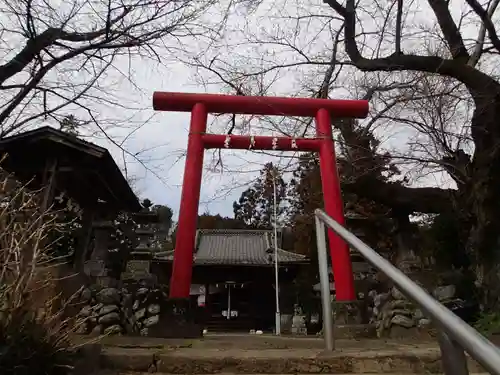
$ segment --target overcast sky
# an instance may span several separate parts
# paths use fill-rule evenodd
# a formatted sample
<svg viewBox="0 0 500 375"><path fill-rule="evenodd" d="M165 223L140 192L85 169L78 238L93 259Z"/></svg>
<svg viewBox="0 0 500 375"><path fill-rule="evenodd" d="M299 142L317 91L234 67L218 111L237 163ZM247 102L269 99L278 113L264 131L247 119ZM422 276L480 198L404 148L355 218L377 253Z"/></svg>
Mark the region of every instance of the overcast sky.
<svg viewBox="0 0 500 375"><path fill-rule="evenodd" d="M181 187L185 162L184 153L186 149L190 115L188 113L154 112L152 106L152 96L154 91L227 93L227 88L216 84L208 85L197 84L200 72L179 62L170 56L166 56L161 65L150 60L134 60L130 67L126 58L117 66L118 70L126 72L133 77L133 84L115 74L114 91L119 92L125 103L130 102L132 107L141 110L129 110L126 114L104 105L98 111L105 114L109 118L120 118L138 128L129 136L130 129L115 128L108 133L117 139L127 136L124 147L132 153L139 153L139 158L145 161L146 168L128 155L124 155L127 162L127 173L137 179L134 187L141 198L148 198L156 204L166 204L174 210L174 216L178 215L181 193ZM222 153L225 172L221 173L210 169L213 164L214 151L206 151L199 211L229 216L233 214L232 205L249 183L257 177L259 171L266 162L287 163L290 159L282 160L278 152L275 157L242 150L224 150ZM269 7L274 7L273 2L268 2L250 17L245 18L245 14L233 14L226 24L224 37L217 49L231 58L249 58L253 56L260 58L262 51L247 45L238 45L238 40L243 37L241 32L252 32L266 25L271 29ZM272 91L273 95L293 94L293 80L287 79L277 85ZM96 142L108 147L118 163L123 167L124 157L122 151L105 140L92 139ZM216 133L220 132L221 127L214 125L214 119L209 115L208 130ZM185 37L182 41L184 49L189 43L198 43ZM216 22L216 15L221 13L216 9L210 17L212 22ZM201 72L203 78L214 79L206 72ZM259 134L274 134L271 130L264 133ZM252 128L251 134L257 134Z"/></svg>
<svg viewBox="0 0 500 375"><path fill-rule="evenodd" d="M228 88L215 85L205 86L196 83L194 69L176 62L157 64L149 60L134 61L130 71L125 60L122 70L132 72L136 88L123 78L115 88L125 95L125 100L134 100L134 106L145 109L134 112L133 118L128 121L143 125L128 138L124 146L133 153L141 152L140 157L145 161L149 171L127 156L128 173L138 179L135 187L141 197L147 197L157 204L165 204L172 207L177 217L180 201L182 180L185 160L183 153L186 149L190 114L182 113L153 112L152 97L154 91L208 92L219 93ZM286 7L277 7L274 1L266 1L251 15L233 14L227 25L224 39L214 55L219 54L221 60L234 61L244 70L262 64L289 64L301 58L288 49L272 43L247 42L251 38L269 39L274 35L289 34L301 49L311 55L319 54L328 62L331 46L331 33L325 29L322 23L305 20L302 24L296 24L293 18L304 11L306 5L314 13L332 14L329 8L319 1L307 3L285 1ZM270 161L279 163L278 159L245 151L235 151L225 150L223 154L224 169L234 171L221 174L208 169L212 164L212 151L205 152L205 165L199 211L232 215L232 204L239 196L247 183L256 177L263 164ZM302 89L304 81L317 82L324 74L326 67L300 66L296 68L281 70L281 77L276 77L274 73L264 76L264 80L272 81L271 95L294 95L311 96ZM338 98L353 98L364 93L351 93L342 87L342 78L331 96ZM122 154L118 148L109 146L118 163L123 161ZM101 110L112 116L121 117L121 113L112 113L110 108L105 107ZM118 137L128 134L117 128ZM214 79L206 72L201 72L206 79ZM220 132L220 127L216 128L215 132ZM352 76L346 79L353 80Z"/></svg>
<svg viewBox="0 0 500 375"><path fill-rule="evenodd" d="M104 95L112 95L115 102L119 99L122 107L110 105L104 101L92 100L90 104L98 117L98 122L112 120L115 125L107 129L107 135L116 141L122 142L126 153L102 137L89 139L108 148L128 176L134 178L134 187L141 199L148 198L156 204L167 204L178 215L190 114L182 113L153 112L152 97L154 91L223 93L228 87L196 84L200 78L193 69L179 62L180 57L158 48L157 52L162 58L161 64L145 58L122 58L99 82L98 88ZM274 65L280 65L280 70L273 70L252 82L256 87L260 84L269 86L271 95L311 96L311 88L318 89L328 66L324 64L311 65L305 64L289 68L282 67L305 58L302 53L325 62L330 61L335 24L329 17L336 15L322 1L281 0L277 1L262 1L257 11L252 13L240 7L225 23L224 36L217 46L206 52L208 60L218 55L219 69L232 65L246 72L257 66L262 69ZM223 174L208 169L213 165L213 152L207 150L199 211L232 215L232 204L265 163L280 161L270 156L243 151L225 150L223 154L224 169L230 171ZM331 98L354 98L362 96L366 90L361 87L367 74L345 68L331 91ZM384 124L383 142L389 148L400 148L404 153L411 135L401 124L393 124L392 129ZM52 72L46 78L60 84L70 80L77 82L86 74L77 70L69 63L65 69ZM7 60L25 43L16 33L0 40L2 57ZM176 48L201 52L203 41L182 37ZM215 10L203 14L207 21L217 25L223 15L224 1L219 1ZM414 25L416 15L426 11L416 2L406 16L408 25ZM408 37L408 48L414 49L420 43L427 45L425 39ZM436 180L436 174L425 176L426 184L446 185L448 181ZM0 21L13 29L18 28L17 19L3 17ZM435 20L421 17L418 24L431 28L435 27ZM73 113L79 118L88 117L86 112L78 108L73 111L66 108L65 113ZM364 30L376 24L368 17L363 23ZM209 117L209 131L220 133L221 127L211 127ZM281 39L293 42L291 46L280 45ZM65 3L51 0L62 8ZM397 80L398 75L394 73L391 79ZM206 72L204 78L214 78ZM376 5L366 2L368 8ZM145 164L138 163L136 159L142 160ZM270 135L274 132L270 130L265 134ZM164 44L173 42L165 39ZM55 121L49 125L58 126Z"/></svg>
<svg viewBox="0 0 500 375"><path fill-rule="evenodd" d="M141 84L142 96L137 100L141 107L150 107L135 113L134 121L145 123L126 140L125 147L132 152L141 152L141 159L145 160L147 168L127 156L128 173L136 180L134 188L141 198L148 198L156 204L165 204L171 207L177 217L180 203L182 181L185 161L184 154L186 148L190 117L188 113L154 112L152 108L152 96L154 91L189 92L207 92L207 88L196 84L193 75L193 70L181 64L172 64L167 67L156 65L148 61L144 70L135 70L136 81ZM218 213L225 216L233 216L232 204L239 196L249 181L255 179L261 166L268 161L279 162L279 155L275 158L246 151L237 151L225 150L222 157L226 168L233 169L235 173L221 173L211 170L213 151L206 151L199 212ZM105 140L94 140L110 149L118 164L123 167L122 151ZM127 89L128 83L123 81L123 89ZM217 93L215 86L211 91Z"/></svg>
<svg viewBox="0 0 500 375"><path fill-rule="evenodd" d="M132 62L132 69L125 60L120 70L129 72L133 77L134 85L124 79L118 79L114 86L126 100L134 103L133 108L143 108L126 115L108 107L101 108L109 117L124 118L134 126L145 123L127 137L124 147L132 153L139 153L140 159L146 160L146 168L127 156L127 173L137 179L135 187L141 198L148 198L157 204L165 204L172 207L177 217L180 201L182 180L185 160L183 156L186 147L189 123L189 113L154 112L152 108L153 91L193 92L206 92L219 93L228 88L216 85L206 86L196 84L195 71L181 63L165 59L161 65L148 60ZM300 55L274 43L261 43L258 38L268 39L281 35L287 35L303 51L328 61L332 42L332 33L320 22L313 22L307 18L299 23L293 20L308 7L310 14L334 14L321 2L291 2L284 0L282 8L272 1L264 1L257 11L251 14L233 14L227 23L224 39L215 53L213 48L209 53L220 54L219 59L234 62L242 69L249 69L256 65L277 64L281 62L285 65L301 59ZM237 199L248 182L255 178L263 164L270 161L279 162L276 158L244 151L227 151L222 152L225 169L233 171L222 174L208 169L213 164L212 151L205 152L205 162L199 212L209 211L214 214L232 215L232 202ZM308 81L317 87L316 81L321 80L327 67L321 66L299 66L291 69L281 69L279 78L273 73L263 77L272 83L271 95L293 95L310 96L310 92L304 91L304 82ZM338 86L332 90L331 97L340 98L355 98L364 95L363 89L356 89L357 80L364 78L364 74L343 74L338 81ZM406 144L409 136L401 126L397 125L393 129L385 128L384 142L391 147L398 147ZM123 152L104 141L119 164L123 165ZM434 181L435 176L427 176L427 183L443 185L447 181ZM117 138L123 137L131 131L117 128ZM204 77L214 79L208 73L203 72ZM186 38L184 44L193 42ZM343 83L350 87L354 90L343 87ZM215 128L210 126L209 117L209 131ZM219 127L214 132L221 132Z"/></svg>

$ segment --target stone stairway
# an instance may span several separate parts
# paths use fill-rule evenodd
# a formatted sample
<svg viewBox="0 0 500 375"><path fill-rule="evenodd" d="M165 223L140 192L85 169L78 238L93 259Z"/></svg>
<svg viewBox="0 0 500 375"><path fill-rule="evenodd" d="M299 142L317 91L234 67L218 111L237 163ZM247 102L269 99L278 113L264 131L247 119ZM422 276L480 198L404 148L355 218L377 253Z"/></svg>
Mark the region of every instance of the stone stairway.
<svg viewBox="0 0 500 375"><path fill-rule="evenodd" d="M106 337L100 345L100 351L94 353L94 360L87 359L87 363L99 363L99 370L111 374L128 374L149 373L172 374L318 374L441 374L440 352L437 343L430 341L392 340L337 340L337 351L324 353L322 340L318 338L296 338L286 337L238 335L214 335L198 340L172 340L135 337ZM471 359L469 369L471 373L482 373L482 368ZM98 369L94 368L93 372L86 373L96 374Z"/></svg>
<svg viewBox="0 0 500 375"><path fill-rule="evenodd" d="M212 318L205 324L205 328L211 333L238 333L247 334L254 326L254 320L243 317L240 317L233 319L228 320L222 317L223 318Z"/></svg>

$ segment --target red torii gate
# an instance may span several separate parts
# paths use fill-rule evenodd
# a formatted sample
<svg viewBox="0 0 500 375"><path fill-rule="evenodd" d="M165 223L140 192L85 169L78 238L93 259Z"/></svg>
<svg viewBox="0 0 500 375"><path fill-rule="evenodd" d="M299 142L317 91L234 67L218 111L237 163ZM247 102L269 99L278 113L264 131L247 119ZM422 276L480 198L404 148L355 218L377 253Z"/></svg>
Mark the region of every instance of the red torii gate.
<svg viewBox="0 0 500 375"><path fill-rule="evenodd" d="M190 293L193 259L202 174L204 150L213 148L271 150L284 151L314 151L319 153L322 185L326 213L340 223L344 224L343 204L340 189L331 124L331 117L342 117L365 118L368 112L368 102L363 100L339 100L299 98L241 96L160 92L155 92L153 96L153 106L155 110L166 111L191 112L191 119L176 241L170 287L170 298L188 298ZM317 137L313 138L303 138L206 134L207 117L209 113L220 113L289 116L315 117ZM340 301L352 301L356 299L354 290L352 269L348 245L330 229L328 233L332 263L336 289L336 299Z"/></svg>

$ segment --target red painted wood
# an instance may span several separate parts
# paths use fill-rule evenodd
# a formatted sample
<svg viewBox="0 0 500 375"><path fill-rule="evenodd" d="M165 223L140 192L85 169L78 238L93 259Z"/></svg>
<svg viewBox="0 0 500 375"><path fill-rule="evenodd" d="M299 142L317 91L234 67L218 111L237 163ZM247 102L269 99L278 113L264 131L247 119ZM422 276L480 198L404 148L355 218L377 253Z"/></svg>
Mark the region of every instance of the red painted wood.
<svg viewBox="0 0 500 375"><path fill-rule="evenodd" d="M316 139L299 138L295 139L287 137L257 136L230 135L229 137L226 135L210 134L206 134L202 136L205 149L219 148L238 149L272 150L281 151L318 151L322 140ZM226 140L229 139L228 147L225 146ZM276 142L275 147L273 142Z"/></svg>
<svg viewBox="0 0 500 375"><path fill-rule="evenodd" d="M231 135L227 148L236 149L276 150L289 151L319 151L321 174L326 212L340 223L344 224L343 207L331 128L331 117L365 117L368 112L368 101L295 98L231 96L225 95L155 92L152 100L155 110L191 112L191 121L183 183L181 203L170 291L170 298L188 298L191 283L198 209L202 176L204 148L226 148L226 143L227 135L206 134L207 113L226 113L295 116L315 116L316 122L317 138L310 139L300 138L293 140L296 147L292 146L292 139L287 137L251 136ZM329 241L338 301L355 300L353 277L348 247L342 239L329 230Z"/></svg>
<svg viewBox="0 0 500 375"><path fill-rule="evenodd" d="M321 177L324 200L325 212L340 224L345 225L343 209L343 204L336 161L334 144L332 136L332 129L330 117L328 111L322 109L318 111L315 119L316 121L317 136L322 138L321 145L319 152ZM353 275L349 249L347 243L329 228L328 233L332 266L336 290L336 301L351 301L356 300L354 288Z"/></svg>
<svg viewBox="0 0 500 375"><path fill-rule="evenodd" d="M368 101L362 100L343 100L300 98L271 97L255 96L238 96L214 94L176 93L168 92L155 92L153 95L153 109L161 111L191 112L196 103L200 103L204 104L208 113L224 113L291 116L307 116L311 117L315 116L318 110L323 108L336 117L343 117L362 118L366 117L369 107Z"/></svg>
<svg viewBox="0 0 500 375"><path fill-rule="evenodd" d="M207 112L203 104L198 104L192 109L190 129L182 188L181 201L174 256L169 292L170 298L188 298L190 294L190 289L192 276L193 256L197 225L200 194L203 166L204 146L203 148L202 134L206 132Z"/></svg>

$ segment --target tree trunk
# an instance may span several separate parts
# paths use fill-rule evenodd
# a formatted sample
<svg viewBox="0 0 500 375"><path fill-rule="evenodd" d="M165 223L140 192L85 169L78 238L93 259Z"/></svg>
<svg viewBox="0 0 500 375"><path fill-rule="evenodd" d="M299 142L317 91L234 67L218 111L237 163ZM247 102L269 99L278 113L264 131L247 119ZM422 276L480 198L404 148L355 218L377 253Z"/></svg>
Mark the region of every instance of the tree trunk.
<svg viewBox="0 0 500 375"><path fill-rule="evenodd" d="M475 265L476 283L480 289L483 306L487 311L496 308L500 300L500 276L498 264L500 259L500 169L500 127L498 123L500 119L500 100L497 95L489 95L473 93L475 100L476 107L471 126L471 131L476 147L472 164L470 180L466 188L469 198L466 202L462 202L460 209L470 212L472 226L470 230L467 245L467 249Z"/></svg>
<svg viewBox="0 0 500 375"><path fill-rule="evenodd" d="M500 216L500 209L497 204L488 203L489 201L488 197L497 196L500 189L498 184L495 190L492 185L486 189L482 189L473 193L473 209L475 212L475 221L470 231L467 246L467 250L471 257L474 267L474 271L476 278L476 284L482 294L480 296L484 309L491 311L497 307L500 300L500 279L499 264Z"/></svg>

